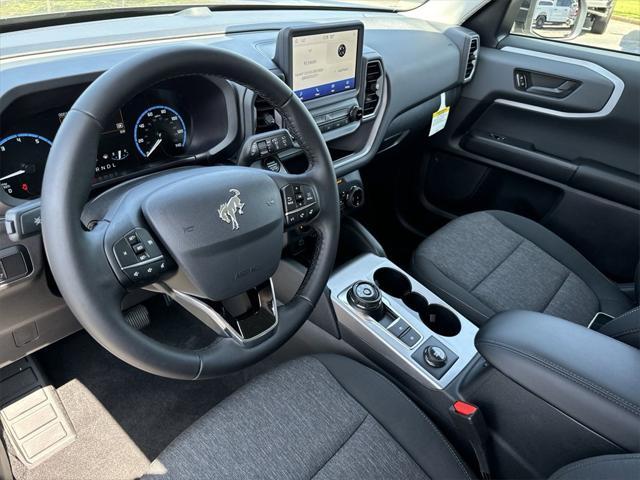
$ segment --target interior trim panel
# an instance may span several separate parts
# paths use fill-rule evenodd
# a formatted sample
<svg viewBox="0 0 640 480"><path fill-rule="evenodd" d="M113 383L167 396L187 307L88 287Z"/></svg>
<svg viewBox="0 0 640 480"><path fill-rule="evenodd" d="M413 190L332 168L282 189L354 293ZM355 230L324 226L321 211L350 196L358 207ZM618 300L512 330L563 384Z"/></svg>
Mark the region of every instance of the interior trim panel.
<svg viewBox="0 0 640 480"><path fill-rule="evenodd" d="M526 103L500 98L495 100L495 102L517 108L534 111L540 113L561 117L578 119L583 118L594 118L605 117L611 113L616 106L621 97L625 87L624 81L608 70L594 63L588 61L560 56L546 53L523 49L515 47L506 46L499 49L502 51L537 57L569 64L584 67L604 77L613 83L613 91L606 103L598 112L569 112L533 105Z"/></svg>

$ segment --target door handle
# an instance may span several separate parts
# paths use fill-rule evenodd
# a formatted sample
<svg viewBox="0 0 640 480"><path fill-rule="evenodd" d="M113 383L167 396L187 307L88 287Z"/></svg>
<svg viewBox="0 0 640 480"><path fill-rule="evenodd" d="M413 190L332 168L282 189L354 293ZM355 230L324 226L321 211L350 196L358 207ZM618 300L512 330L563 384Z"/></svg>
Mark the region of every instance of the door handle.
<svg viewBox="0 0 640 480"><path fill-rule="evenodd" d="M579 87L580 82L560 77L534 72L522 70L516 70L514 73L514 81L516 89L527 93L554 98L565 98Z"/></svg>
<svg viewBox="0 0 640 480"><path fill-rule="evenodd" d="M566 80L561 85L554 87L549 87L534 85L531 86L526 89L526 92L535 94L548 96L558 98L563 98L567 96L577 88L578 84L577 82Z"/></svg>

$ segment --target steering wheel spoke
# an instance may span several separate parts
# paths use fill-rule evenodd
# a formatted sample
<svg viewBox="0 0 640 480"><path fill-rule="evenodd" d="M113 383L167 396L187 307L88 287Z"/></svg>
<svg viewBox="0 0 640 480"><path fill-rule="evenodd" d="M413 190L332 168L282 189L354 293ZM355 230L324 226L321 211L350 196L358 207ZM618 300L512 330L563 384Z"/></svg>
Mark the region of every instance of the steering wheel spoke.
<svg viewBox="0 0 640 480"><path fill-rule="evenodd" d="M199 298L172 288L163 282L159 282L151 286L151 290L162 292L184 308L218 335L229 338L239 345L246 348L253 347L267 340L274 331L278 324L278 308L273 283L270 278L265 284L226 301L214 302Z"/></svg>

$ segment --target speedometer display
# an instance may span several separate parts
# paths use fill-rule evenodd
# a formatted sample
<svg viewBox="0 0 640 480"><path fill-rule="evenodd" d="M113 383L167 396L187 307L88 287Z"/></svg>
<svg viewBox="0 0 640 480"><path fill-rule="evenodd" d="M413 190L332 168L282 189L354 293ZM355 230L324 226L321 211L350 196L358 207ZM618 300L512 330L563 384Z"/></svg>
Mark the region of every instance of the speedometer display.
<svg viewBox="0 0 640 480"><path fill-rule="evenodd" d="M29 199L39 197L45 165L52 143L48 138L32 133L18 133L0 139L0 185L4 192L16 198Z"/></svg>
<svg viewBox="0 0 640 480"><path fill-rule="evenodd" d="M183 153L186 145L187 137L187 131L182 117L173 109L167 106L162 105L158 105L146 109L139 116L135 126L134 135L135 144L137 149L142 156L149 159L157 155L160 151L166 156L177 156Z"/></svg>

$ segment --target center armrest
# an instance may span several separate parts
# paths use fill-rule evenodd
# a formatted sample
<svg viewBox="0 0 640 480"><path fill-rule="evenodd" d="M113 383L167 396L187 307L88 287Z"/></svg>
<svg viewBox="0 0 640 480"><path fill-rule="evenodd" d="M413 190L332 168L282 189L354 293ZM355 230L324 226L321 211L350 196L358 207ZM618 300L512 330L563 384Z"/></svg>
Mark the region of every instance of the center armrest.
<svg viewBox="0 0 640 480"><path fill-rule="evenodd" d="M545 314L526 311L509 311L497 315L480 329L475 340L476 348L491 365L511 379L566 414L628 451L640 451L640 350L577 324Z"/></svg>

